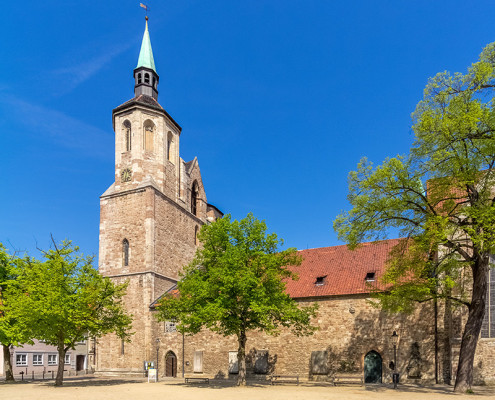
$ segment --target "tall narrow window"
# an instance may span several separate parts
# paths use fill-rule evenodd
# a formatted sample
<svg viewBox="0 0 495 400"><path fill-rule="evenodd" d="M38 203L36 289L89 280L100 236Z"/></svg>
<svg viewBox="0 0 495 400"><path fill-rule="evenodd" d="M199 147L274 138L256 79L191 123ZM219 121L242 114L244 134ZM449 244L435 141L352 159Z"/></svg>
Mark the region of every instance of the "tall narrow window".
<svg viewBox="0 0 495 400"><path fill-rule="evenodd" d="M128 266L129 262L129 243L127 239L124 239L123 242L123 251L122 249L123 255L123 264L124 266Z"/></svg>
<svg viewBox="0 0 495 400"><path fill-rule="evenodd" d="M149 84L150 82L150 75L147 73L145 73L144 78L144 82Z"/></svg>
<svg viewBox="0 0 495 400"><path fill-rule="evenodd" d="M149 120L147 120L144 125L144 149L147 151L153 151L154 135L154 127L153 123Z"/></svg>
<svg viewBox="0 0 495 400"><path fill-rule="evenodd" d="M131 150L131 125L129 121L127 119L124 123L124 127L125 145L125 150L126 152Z"/></svg>
<svg viewBox="0 0 495 400"><path fill-rule="evenodd" d="M170 132L168 132L167 145L167 159L168 161L172 161L172 148L171 150L172 144L172 133Z"/></svg>
<svg viewBox="0 0 495 400"><path fill-rule="evenodd" d="M195 226L195 236L194 241L195 245L198 245L199 244L198 237L199 230L198 226Z"/></svg>
<svg viewBox="0 0 495 400"><path fill-rule="evenodd" d="M193 184L191 192L191 210L192 214L197 215L197 200L198 192L197 185L198 187L196 180Z"/></svg>
<svg viewBox="0 0 495 400"><path fill-rule="evenodd" d="M138 73L138 84L141 84L142 82L142 77L141 73Z"/></svg>

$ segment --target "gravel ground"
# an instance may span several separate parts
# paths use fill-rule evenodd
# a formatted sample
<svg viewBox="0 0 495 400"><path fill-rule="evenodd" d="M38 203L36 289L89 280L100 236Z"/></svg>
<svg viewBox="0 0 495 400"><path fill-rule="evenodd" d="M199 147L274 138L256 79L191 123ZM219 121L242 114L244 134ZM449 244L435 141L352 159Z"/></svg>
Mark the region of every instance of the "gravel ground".
<svg viewBox="0 0 495 400"><path fill-rule="evenodd" d="M13 384L0 383L0 399L15 400L19 399L42 400L77 400L81 399L108 400L172 399L177 400L265 400L319 400L334 399L353 400L358 399L397 400L416 399L421 400L446 399L455 397L489 399L495 399L495 387L474 387L474 394L468 395L453 394L452 387L444 386L424 387L405 385L400 385L398 391L386 386L349 386L335 387L326 385L302 384L298 386L294 385L279 385L273 386L262 384L250 383L247 387L241 388L236 387L229 383L212 383L208 386L202 385L185 385L182 380L171 380L154 383L148 383L142 380L91 378L67 378L63 387L55 388L52 382L17 383Z"/></svg>

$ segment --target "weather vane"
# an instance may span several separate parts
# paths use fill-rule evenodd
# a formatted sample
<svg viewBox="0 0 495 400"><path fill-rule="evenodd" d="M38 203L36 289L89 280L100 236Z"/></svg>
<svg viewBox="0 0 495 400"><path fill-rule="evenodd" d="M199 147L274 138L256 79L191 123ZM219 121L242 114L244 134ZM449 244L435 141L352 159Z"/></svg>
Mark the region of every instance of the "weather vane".
<svg viewBox="0 0 495 400"><path fill-rule="evenodd" d="M142 3L140 3L140 7L144 8L146 11L146 20L148 20L148 18L147 14L150 9L148 6Z"/></svg>

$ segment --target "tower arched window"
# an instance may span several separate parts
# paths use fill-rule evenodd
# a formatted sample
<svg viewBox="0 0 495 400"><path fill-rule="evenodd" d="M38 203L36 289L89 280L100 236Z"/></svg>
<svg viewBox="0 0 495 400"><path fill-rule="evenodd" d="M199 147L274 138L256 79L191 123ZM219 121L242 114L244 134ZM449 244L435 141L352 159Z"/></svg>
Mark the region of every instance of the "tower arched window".
<svg viewBox="0 0 495 400"><path fill-rule="evenodd" d="M154 149L154 125L152 121L148 120L144 122L144 137L143 146L146 151L151 151L151 153Z"/></svg>
<svg viewBox="0 0 495 400"><path fill-rule="evenodd" d="M199 228L196 224L195 229L195 231L194 244L197 245L199 244L198 233L199 235Z"/></svg>
<svg viewBox="0 0 495 400"><path fill-rule="evenodd" d="M138 73L137 77L138 81L138 84L141 84L142 82L142 77L141 73Z"/></svg>
<svg viewBox="0 0 495 400"><path fill-rule="evenodd" d="M191 213L197 216L197 211L198 191L198 185L196 181L193 184L191 192Z"/></svg>
<svg viewBox="0 0 495 400"><path fill-rule="evenodd" d="M149 73L145 73L144 78L144 82L149 84L150 82L150 77Z"/></svg>
<svg viewBox="0 0 495 400"><path fill-rule="evenodd" d="M156 88L156 79L157 78L153 77L153 87Z"/></svg>
<svg viewBox="0 0 495 400"><path fill-rule="evenodd" d="M172 152L172 146L173 140L172 133L170 132L168 132L167 141L167 160L169 161L173 161L172 158L173 157Z"/></svg>
<svg viewBox="0 0 495 400"><path fill-rule="evenodd" d="M126 239L124 239L122 243L122 248L123 264L124 266L128 266L129 264L129 241Z"/></svg>
<svg viewBox="0 0 495 400"><path fill-rule="evenodd" d="M123 126L124 124L124 132L125 150L126 152L131 150L131 140L132 142L131 133L131 123L127 120L125 120Z"/></svg>

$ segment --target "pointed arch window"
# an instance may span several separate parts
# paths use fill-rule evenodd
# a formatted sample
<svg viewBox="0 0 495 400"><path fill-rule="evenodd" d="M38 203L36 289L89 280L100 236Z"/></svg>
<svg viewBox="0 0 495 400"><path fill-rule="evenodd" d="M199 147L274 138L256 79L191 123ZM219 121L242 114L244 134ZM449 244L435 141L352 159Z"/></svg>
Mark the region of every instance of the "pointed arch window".
<svg viewBox="0 0 495 400"><path fill-rule="evenodd" d="M128 266L129 264L129 241L126 239L124 239L122 243L122 248L123 264L124 266Z"/></svg>
<svg viewBox="0 0 495 400"><path fill-rule="evenodd" d="M171 132L168 132L167 143L167 159L168 161L172 161L172 145L173 141L172 134Z"/></svg>
<svg viewBox="0 0 495 400"><path fill-rule="evenodd" d="M126 152L131 150L131 123L127 120L125 120L123 126L124 124L124 132L125 150Z"/></svg>
<svg viewBox="0 0 495 400"><path fill-rule="evenodd" d="M151 153L154 149L154 123L149 120L147 120L144 125L144 143L143 143L145 151L151 151Z"/></svg>
<svg viewBox="0 0 495 400"><path fill-rule="evenodd" d="M191 213L197 216L197 210L198 190L198 185L196 181L193 184L191 192Z"/></svg>

